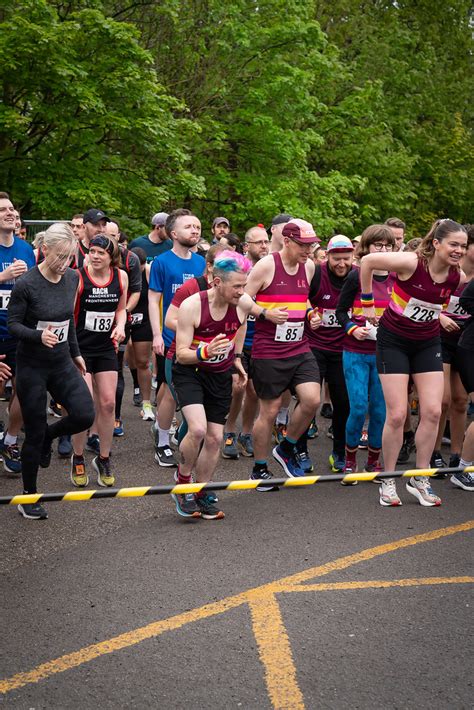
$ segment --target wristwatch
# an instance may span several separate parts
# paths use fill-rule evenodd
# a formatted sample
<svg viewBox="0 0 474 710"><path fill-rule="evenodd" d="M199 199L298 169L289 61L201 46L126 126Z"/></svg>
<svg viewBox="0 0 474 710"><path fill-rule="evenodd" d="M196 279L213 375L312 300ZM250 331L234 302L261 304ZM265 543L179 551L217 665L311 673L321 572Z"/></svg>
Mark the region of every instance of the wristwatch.
<svg viewBox="0 0 474 710"><path fill-rule="evenodd" d="M258 320L261 321L265 321L266 319L266 314L267 310L265 307L260 314L258 316Z"/></svg>
<svg viewBox="0 0 474 710"><path fill-rule="evenodd" d="M234 355L234 359L241 359L242 357L242 353L235 353Z"/></svg>

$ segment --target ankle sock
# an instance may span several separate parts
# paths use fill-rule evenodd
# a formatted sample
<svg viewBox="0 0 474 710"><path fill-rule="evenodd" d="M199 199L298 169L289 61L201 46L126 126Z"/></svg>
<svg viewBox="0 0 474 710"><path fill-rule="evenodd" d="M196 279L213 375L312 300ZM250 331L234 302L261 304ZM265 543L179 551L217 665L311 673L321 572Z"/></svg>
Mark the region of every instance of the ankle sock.
<svg viewBox="0 0 474 710"><path fill-rule="evenodd" d="M379 448L374 448L369 445L368 450L368 459L367 463L370 465L375 465L378 463L380 455L381 449Z"/></svg>
<svg viewBox="0 0 474 710"><path fill-rule="evenodd" d="M157 430L158 432L158 445L159 447L168 446L168 448L170 444L169 437L169 431L170 430L166 429L167 430L161 429L158 424Z"/></svg>

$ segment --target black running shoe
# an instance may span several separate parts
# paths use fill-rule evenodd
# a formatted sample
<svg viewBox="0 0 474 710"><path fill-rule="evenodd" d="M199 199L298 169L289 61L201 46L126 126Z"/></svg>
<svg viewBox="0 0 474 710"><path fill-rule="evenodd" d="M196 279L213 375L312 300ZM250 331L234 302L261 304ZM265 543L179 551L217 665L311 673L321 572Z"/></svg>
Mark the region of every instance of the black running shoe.
<svg viewBox="0 0 474 710"><path fill-rule="evenodd" d="M187 494L171 494L176 506L177 513L182 517L190 518L189 517L197 518L201 517L201 512L196 502L195 494L191 493Z"/></svg>
<svg viewBox="0 0 474 710"><path fill-rule="evenodd" d="M330 403L325 403L321 406L320 413L320 414L323 418L332 419L333 415L333 409Z"/></svg>
<svg viewBox="0 0 474 710"><path fill-rule="evenodd" d="M451 454L450 456L449 463L449 467L452 468L458 468L460 464L460 455L458 454Z"/></svg>
<svg viewBox="0 0 474 710"><path fill-rule="evenodd" d="M71 435L64 435L59 437L58 444L58 456L61 458L70 458L73 452L71 440Z"/></svg>
<svg viewBox="0 0 474 710"><path fill-rule="evenodd" d="M397 460L397 464L404 464L408 462L410 458L411 454L415 450L415 446L414 439L407 439L409 440L404 440L403 444L400 450Z"/></svg>
<svg viewBox="0 0 474 710"><path fill-rule="evenodd" d="M432 456L430 460L430 467L439 469L446 468L447 464L443 458L440 451L434 451ZM448 474L444 473L437 473L431 477L433 478L442 479L447 478Z"/></svg>
<svg viewBox="0 0 474 710"><path fill-rule="evenodd" d="M206 495L196 498L196 502L200 511L202 518L209 520L223 519L225 516L224 512L218 508L214 503L211 497L207 493Z"/></svg>
<svg viewBox="0 0 474 710"><path fill-rule="evenodd" d="M273 474L267 469L262 471L253 469L253 470L250 476L250 480L254 480L271 481L273 478ZM255 490L261 492L278 491L279 487L275 485L269 484L267 485L261 484L257 486Z"/></svg>
<svg viewBox="0 0 474 710"><path fill-rule="evenodd" d="M34 520L43 520L48 518L48 515L46 509L38 503L28 504L24 503L18 505L18 509L20 513L24 518Z"/></svg>

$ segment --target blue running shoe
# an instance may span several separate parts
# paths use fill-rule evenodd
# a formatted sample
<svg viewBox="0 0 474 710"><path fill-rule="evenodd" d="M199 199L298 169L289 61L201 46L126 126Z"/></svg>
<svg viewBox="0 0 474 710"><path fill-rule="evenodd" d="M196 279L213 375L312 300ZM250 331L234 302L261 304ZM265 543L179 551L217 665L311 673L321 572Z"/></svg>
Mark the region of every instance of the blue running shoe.
<svg viewBox="0 0 474 710"><path fill-rule="evenodd" d="M307 435L309 439L313 439L319 436L319 432L317 423L315 419L313 419L309 427Z"/></svg>
<svg viewBox="0 0 474 710"><path fill-rule="evenodd" d="M334 473L343 473L345 468L345 462L344 458L341 459L337 458L337 456L334 452L329 455L329 462L331 466L331 471Z"/></svg>
<svg viewBox="0 0 474 710"><path fill-rule="evenodd" d="M298 455L296 451L289 457L284 454L280 445L273 448L272 454L275 459L283 468L287 476L291 478L296 477L302 477L306 474L299 464Z"/></svg>
<svg viewBox="0 0 474 710"><path fill-rule="evenodd" d="M113 436L116 437L120 437L124 436L124 431L123 424L121 419L116 419L114 423L114 427Z"/></svg>
<svg viewBox="0 0 474 710"><path fill-rule="evenodd" d="M3 465L5 472L13 474L21 474L22 470L20 452L17 444L9 445L5 444L4 439L4 432L0 438L0 455L3 459Z"/></svg>
<svg viewBox="0 0 474 710"><path fill-rule="evenodd" d="M307 451L298 452L298 462L305 475L310 474L314 469L313 463Z"/></svg>
<svg viewBox="0 0 474 710"><path fill-rule="evenodd" d="M196 502L195 494L190 493L188 494L171 494L176 506L176 511L181 517L190 518L197 518L201 517L201 511Z"/></svg>

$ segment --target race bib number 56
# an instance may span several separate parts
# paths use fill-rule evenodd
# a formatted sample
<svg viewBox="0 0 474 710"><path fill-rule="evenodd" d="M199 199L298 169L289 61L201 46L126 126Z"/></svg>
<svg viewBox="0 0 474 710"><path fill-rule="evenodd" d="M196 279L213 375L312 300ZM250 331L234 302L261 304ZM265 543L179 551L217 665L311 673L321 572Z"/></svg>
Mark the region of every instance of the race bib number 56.
<svg viewBox="0 0 474 710"><path fill-rule="evenodd" d="M87 311L85 319L85 329L93 332L106 333L111 330L115 316L115 312L106 313L102 312L95 312Z"/></svg>
<svg viewBox="0 0 474 710"><path fill-rule="evenodd" d="M58 343L62 343L66 341L68 337L69 325L69 320L63 322L59 322L39 321L37 324L37 330L46 330L49 326L52 331L58 338Z"/></svg>
<svg viewBox="0 0 474 710"><path fill-rule="evenodd" d="M304 322L286 322L276 326L275 341L284 342L297 342L302 340L304 331Z"/></svg>
<svg viewBox="0 0 474 710"><path fill-rule="evenodd" d="M410 298L403 312L404 316L415 322L424 323L428 323L439 318L442 309L441 305L421 301L415 298Z"/></svg>

